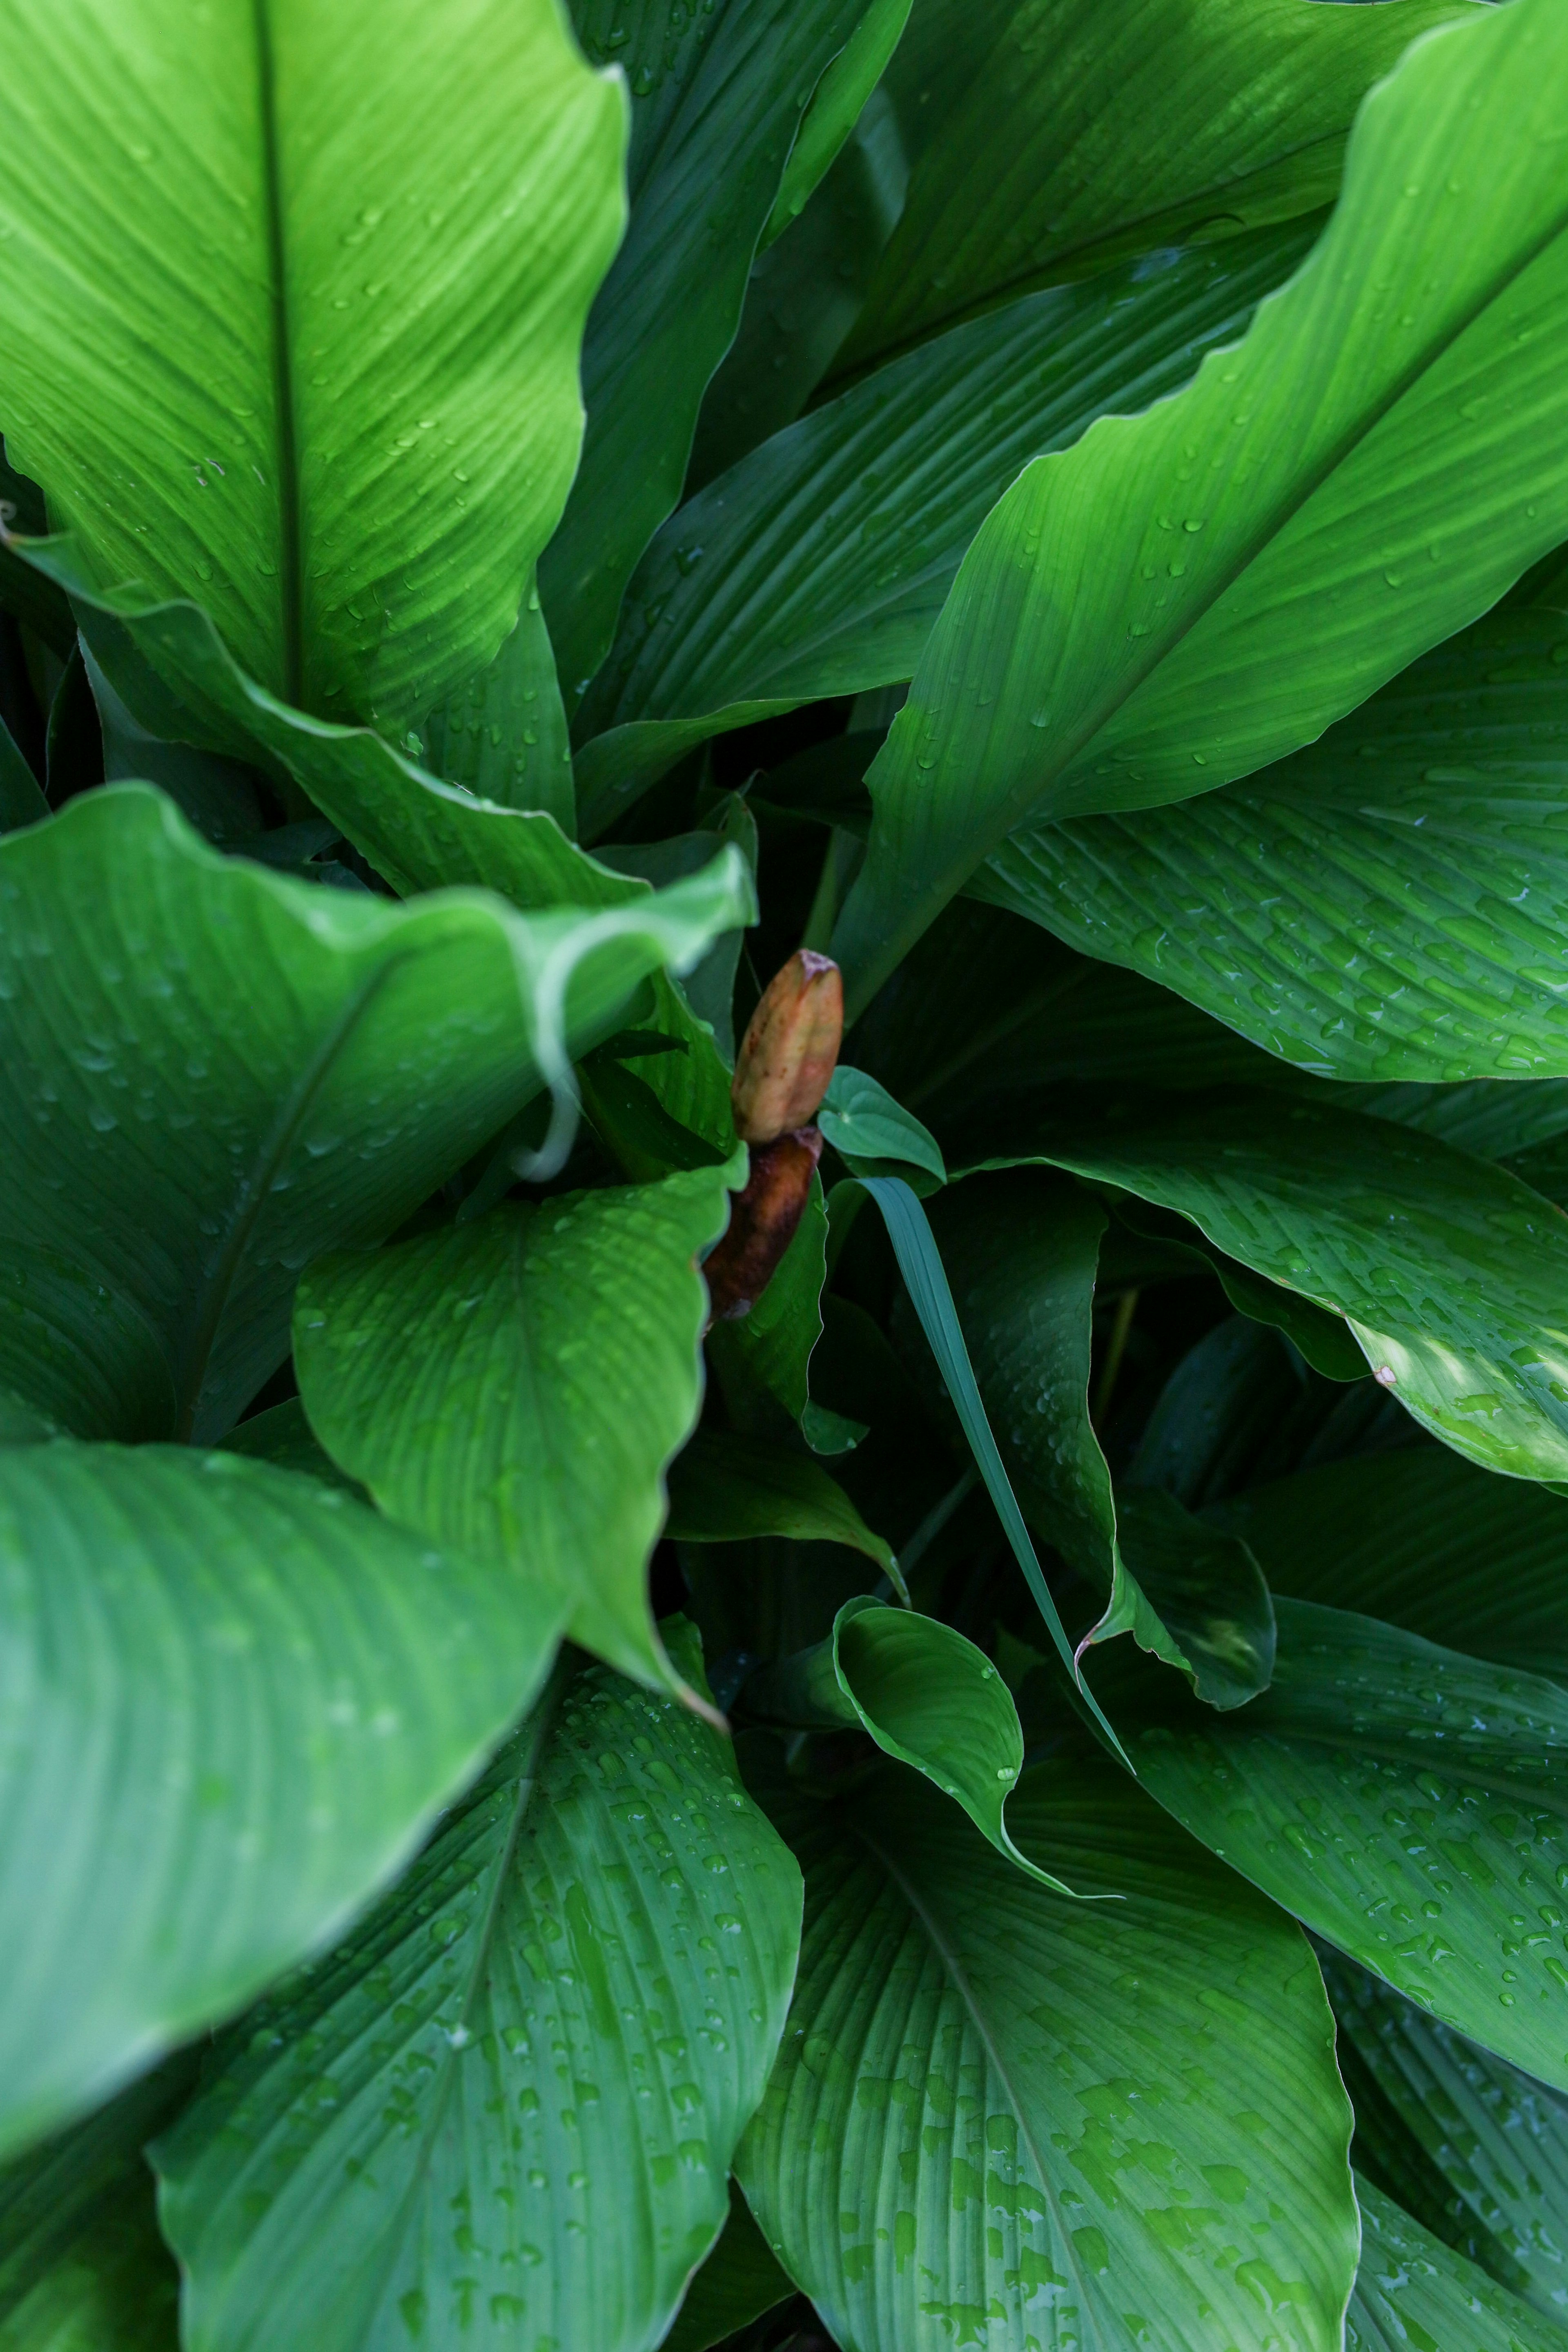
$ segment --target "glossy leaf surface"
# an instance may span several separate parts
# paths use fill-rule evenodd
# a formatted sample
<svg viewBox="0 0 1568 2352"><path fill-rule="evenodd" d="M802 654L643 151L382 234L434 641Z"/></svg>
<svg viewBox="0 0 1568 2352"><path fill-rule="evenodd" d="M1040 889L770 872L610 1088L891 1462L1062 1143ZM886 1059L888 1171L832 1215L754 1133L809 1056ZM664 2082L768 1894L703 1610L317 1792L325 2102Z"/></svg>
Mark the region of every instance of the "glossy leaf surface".
<svg viewBox="0 0 1568 2352"><path fill-rule="evenodd" d="M5 1278L0 1376L80 1435L219 1437L286 1352L290 1301L301 1263L324 1248L379 1242L612 1021L643 978L670 955L695 951L734 903L700 879L624 913L520 915L490 894L452 894L405 909L379 897L303 885L207 849L165 801L142 786L80 795L50 824L1 841L0 1120L9 1139L0 1221Z"/></svg>
<svg viewBox="0 0 1568 2352"><path fill-rule="evenodd" d="M483 1574L404 1535L340 1493L255 1462L182 1449L48 1445L0 1453L0 1508L5 1785L0 1812L0 1912L9 1959L0 2042L0 2146L13 2148L95 2101L172 2045L235 2011L273 1975L329 1939L406 1858L438 1809L463 1785L543 1677L563 1612L553 1591L524 1577Z"/></svg>
<svg viewBox="0 0 1568 2352"><path fill-rule="evenodd" d="M1172 1717L1126 1741L1141 1780L1187 1828L1313 1929L1448 2023L1547 2082L1568 2089L1568 1949L1532 1916L1557 1894L1555 1873L1568 1859L1568 1817L1560 1758L1568 1741L1568 1694L1539 1676L1488 1664L1354 1613L1276 1598L1279 1641L1271 1690L1237 1714Z"/></svg>
<svg viewBox="0 0 1568 2352"><path fill-rule="evenodd" d="M509 1563L563 1591L570 1635L642 1683L684 1689L658 1643L646 1588L647 1563L665 1517L664 1471L693 1425L700 1397L700 1338L708 1307L695 1257L723 1231L729 1205L723 1169L674 1175L661 1182L503 1205L483 1217L378 1253L319 1260L303 1277L295 1314L296 1365L307 1413L329 1453L392 1517L481 1560Z"/></svg>
<svg viewBox="0 0 1568 2352"><path fill-rule="evenodd" d="M285 1985L215 2053L200 2097L156 2152L164 2225L191 2277L184 2333L190 2352L311 2345L323 2352L364 2352L453 2339L475 2325L532 2345L541 2334L612 2352L651 2352L727 2215L730 2156L763 2088L785 2017L798 1938L801 1878L791 1855L737 1783L727 1742L679 1707L595 1670L571 1686L555 1727L527 1726L396 1888L330 1960Z"/></svg>
<svg viewBox="0 0 1568 2352"><path fill-rule="evenodd" d="M1332 2064L1331 2024L1315 1966L1295 1927L1163 1828L1156 1813L1112 1766L1058 1761L1026 1777L1012 1805L1015 1834L1045 1866L1120 1899L1071 1905L1035 1884L990 1849L960 1811L897 1765L832 1805L770 1786L764 1799L802 1857L808 1894L800 1975L789 2026L764 2104L742 2144L739 2172L764 2231L847 2352L943 2352L966 2329L1007 2352L1150 2336L1176 2351L1212 2352L1215 2343L1335 2347L1356 2253L1346 2153L1349 2115Z"/></svg>
<svg viewBox="0 0 1568 2352"><path fill-rule="evenodd" d="M1557 1479L1568 1473L1568 1388L1559 1369L1568 1340L1557 1323L1568 1239L1563 1214L1500 1169L1413 1129L1350 1113L1240 1095L1212 1097L1198 1108L1147 1111L1133 1124L1115 1114L1067 1118L1039 1156L1188 1215L1226 1254L1345 1318L1375 1374L1420 1422L1483 1465L1519 1475Z"/></svg>
<svg viewBox="0 0 1568 2352"><path fill-rule="evenodd" d="M561 512L581 444L578 352L584 316L621 233L624 98L584 67L552 0L400 0L322 10L309 0L224 0L191 18L147 0L64 0L42 25L16 0L0 15L0 76L16 95L0 168L10 323L0 370L0 411L12 457L78 532L98 583L203 599L241 665L286 699L339 718L416 724L437 696L489 661L513 627L533 562Z"/></svg>
<svg viewBox="0 0 1568 2352"><path fill-rule="evenodd" d="M1555 614L1524 611L1492 616L1425 657L1316 743L1257 776L1175 806L1047 826L1014 836L971 887L994 901L1043 922L1071 946L1144 972L1300 1067L1339 1078L1384 1082L1562 1076L1568 1071L1568 1011L1562 1003L1568 877L1560 843L1568 793L1568 623Z"/></svg>
<svg viewBox="0 0 1568 2352"><path fill-rule="evenodd" d="M870 782L877 812L867 863L835 936L857 1007L978 864L1022 823L1181 801L1285 755L1490 604L1526 566L1568 533L1568 474L1520 454L1560 446L1568 228L1552 130L1568 75L1568 28L1550 0L1482 9L1420 41L1364 102L1347 152L1343 195L1326 232L1288 288L1264 303L1242 343L1207 359L1189 390L1134 418L1102 418L1072 450L1037 460L994 510L971 548Z"/></svg>

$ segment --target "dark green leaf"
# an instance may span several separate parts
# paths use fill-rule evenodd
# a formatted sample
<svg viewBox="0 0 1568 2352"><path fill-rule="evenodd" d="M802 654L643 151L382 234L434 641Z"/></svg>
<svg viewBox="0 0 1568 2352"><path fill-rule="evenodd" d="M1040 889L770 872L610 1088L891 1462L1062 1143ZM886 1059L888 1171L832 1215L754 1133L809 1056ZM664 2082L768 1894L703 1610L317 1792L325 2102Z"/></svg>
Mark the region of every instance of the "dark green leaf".
<svg viewBox="0 0 1568 2352"><path fill-rule="evenodd" d="M179 2041L237 2009L272 1976L331 1938L391 1874L540 1685L563 1612L554 1590L523 1575L496 1576L416 1543L338 1491L252 1461L180 1449L52 1445L0 1453L0 1537L5 1680L0 1898L8 1974L0 2025L0 2146L13 2148L94 2102Z"/></svg>
<svg viewBox="0 0 1568 2352"><path fill-rule="evenodd" d="M701 1430L670 1466L668 1536L685 1543L731 1542L768 1536L844 1544L874 1559L897 1588L901 1580L890 1546L869 1529L845 1491L814 1457L764 1439L727 1431Z"/></svg>
<svg viewBox="0 0 1568 2352"><path fill-rule="evenodd" d="M1174 2352L1269 2343L1300 2352L1336 2352L1357 2242L1347 2164L1348 2109L1332 2064L1331 2024L1315 1964L1292 1925L1163 1826L1140 1792L1107 1765L1063 1759L1026 1774L1011 1804L1014 1835L1044 1867L1119 1899L1070 1905L1032 1882L991 1849L956 1807L896 1764L833 1804L817 1804L779 1782L762 1794L801 1856L807 1886L805 1942L791 2021L763 2105L743 2141L738 2171L765 2234L847 2352L945 2352L967 2336L998 2352L1145 2340Z"/></svg>
<svg viewBox="0 0 1568 2352"><path fill-rule="evenodd" d="M24 756L0 715L0 833L9 832L39 822L49 814L47 801Z"/></svg>
<svg viewBox="0 0 1568 2352"><path fill-rule="evenodd" d="M1568 2336L1539 2316L1463 2257L1445 2246L1359 2176L1356 2186L1363 2222L1363 2252L1344 2330L1347 2352L1563 2352Z"/></svg>
<svg viewBox="0 0 1568 2352"><path fill-rule="evenodd" d="M735 2183L731 2184L730 2216L714 2248L694 2277L673 2328L664 2341L665 2352L705 2352L752 2320L794 2294L794 2285L771 2252Z"/></svg>
<svg viewBox="0 0 1568 2352"><path fill-rule="evenodd" d="M516 625L491 663L452 693L426 717L420 739L433 773L500 806L550 813L569 836L576 833L575 803L568 730L548 630L531 582Z"/></svg>

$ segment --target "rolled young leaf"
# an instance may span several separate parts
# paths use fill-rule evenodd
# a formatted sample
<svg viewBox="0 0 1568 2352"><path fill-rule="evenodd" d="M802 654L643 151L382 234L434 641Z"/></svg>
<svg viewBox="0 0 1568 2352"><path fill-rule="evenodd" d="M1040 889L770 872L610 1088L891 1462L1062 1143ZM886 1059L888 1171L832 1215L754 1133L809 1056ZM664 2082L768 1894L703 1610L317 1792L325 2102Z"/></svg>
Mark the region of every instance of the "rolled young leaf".
<svg viewBox="0 0 1568 2352"><path fill-rule="evenodd" d="M1568 1694L1541 1676L1490 1665L1352 1612L1278 1598L1279 1644L1273 1685L1249 1706L1226 1716L1169 1702L1170 1677L1147 1697L1158 1719L1134 1730L1132 1708L1108 1696L1141 1781L1186 1828L1314 1930L1442 2020L1544 2081L1568 2090L1568 1945L1560 1935L1526 1933L1532 1912L1557 1894L1556 1872L1568 1869L1568 1819L1563 1759L1568 1748Z"/></svg>
<svg viewBox="0 0 1568 2352"><path fill-rule="evenodd" d="M519 1572L500 1577L412 1539L340 1492L259 1463L176 1448L48 1445L0 1452L0 1656L6 1730L0 1795L0 1922L9 1959L0 2035L0 2149L13 2149L101 2098L166 2050L236 2011L278 1972L330 1940L400 1864L542 1681L564 1612L555 1587Z"/></svg>
<svg viewBox="0 0 1568 2352"><path fill-rule="evenodd" d="M308 1417L327 1450L391 1517L478 1558L548 1578L566 1594L570 1635L637 1681L701 1703L667 1660L650 1613L646 1568L667 1510L663 1475L698 1415L706 1297L695 1259L724 1227L730 1172L721 1167L675 1175L660 1182L502 1205L486 1216L367 1255L323 1256L305 1273L295 1310L295 1363Z"/></svg>
<svg viewBox="0 0 1568 2352"><path fill-rule="evenodd" d="M1146 973L1300 1068L1346 1079L1385 1083L1568 1075L1568 1010L1562 1002L1568 882L1561 835L1568 787L1568 625L1559 614L1522 611L1491 615L1424 657L1316 743L1257 775L1179 805L1024 830L1008 840L970 886L980 896L1042 923L1070 945Z"/></svg>
<svg viewBox="0 0 1568 2352"><path fill-rule="evenodd" d="M1427 34L1363 102L1347 152L1343 194L1325 235L1286 289L1265 300L1242 343L1207 357L1189 389L1134 418L1102 418L1070 451L1037 459L993 510L969 551L870 781L876 814L867 859L833 939L854 1015L941 907L1020 824L1184 800L1294 751L1428 647L1478 616L1537 557L1568 535L1568 457L1519 467L1519 449L1563 451L1568 403L1568 221L1553 142L1568 77L1568 27L1552 0L1520 0Z"/></svg>
<svg viewBox="0 0 1568 2352"><path fill-rule="evenodd" d="M1011 1805L1015 1834L1044 1867L1120 1900L1068 1904L1013 1868L937 1790L895 1763L830 1803L817 1803L758 1765L752 1782L799 1853L806 1880L806 1923L791 2021L763 2105L742 2144L737 2171L765 2234L847 2352L943 2352L984 2324L992 2352L1145 2336L1172 2352L1273 2342L1293 2352L1336 2352L1357 2246L1346 2151L1350 2115L1332 2062L1331 2026L1315 1964L1296 1927L1167 1829L1141 1793L1104 1762L1060 1758L1026 1774Z"/></svg>
<svg viewBox="0 0 1568 2352"><path fill-rule="evenodd" d="M307 2341L320 2352L401 2352L412 2338L447 2343L476 2319L531 2345L542 2336L603 2352L651 2352L724 2222L734 2142L761 2095L784 2024L798 1944L801 1876L791 1854L737 1782L727 1742L676 1706L595 1669L571 1685L556 1718L527 1725L402 1881L328 1962L284 1985L212 2053L200 2096L153 2154L163 2181L161 2216L187 2273L187 2352L280 2352Z"/></svg>
<svg viewBox="0 0 1568 2352"><path fill-rule="evenodd" d="M586 311L621 235L625 100L614 82L587 69L552 0L357 0L324 12L313 0L221 0L192 19L155 0L64 0L41 25L19 0L0 11L0 78L16 93L0 169L10 324L0 365L0 415L11 456L76 530L97 583L203 601L240 664L287 701L342 719L372 719L398 734L493 657L515 624L533 563L559 518L581 446L578 352Z"/></svg>
<svg viewBox="0 0 1568 2352"><path fill-rule="evenodd" d="M363 1247L383 1239L614 1020L644 977L668 960L687 961L734 917L742 877L730 867L616 908L523 917L489 893L452 893L405 909L381 897L303 885L208 849L160 794L131 785L80 795L48 824L0 839L0 906L28 910L0 931L0 1123L10 1140L0 1183L0 1257L6 1269L0 1337L0 1379L79 1435L220 1437L287 1351L289 1307L301 1262L331 1245Z"/></svg>

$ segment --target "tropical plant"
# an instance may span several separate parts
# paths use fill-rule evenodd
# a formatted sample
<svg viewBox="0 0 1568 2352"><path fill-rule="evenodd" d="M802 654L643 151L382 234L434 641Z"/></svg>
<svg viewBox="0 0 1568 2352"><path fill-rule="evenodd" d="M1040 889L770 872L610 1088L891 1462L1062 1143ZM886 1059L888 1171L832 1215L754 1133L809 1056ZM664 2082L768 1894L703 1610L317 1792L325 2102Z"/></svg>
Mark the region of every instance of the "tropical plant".
<svg viewBox="0 0 1568 2352"><path fill-rule="evenodd" d="M1557 0L0 0L0 2352L1568 2352L1568 14Z"/></svg>

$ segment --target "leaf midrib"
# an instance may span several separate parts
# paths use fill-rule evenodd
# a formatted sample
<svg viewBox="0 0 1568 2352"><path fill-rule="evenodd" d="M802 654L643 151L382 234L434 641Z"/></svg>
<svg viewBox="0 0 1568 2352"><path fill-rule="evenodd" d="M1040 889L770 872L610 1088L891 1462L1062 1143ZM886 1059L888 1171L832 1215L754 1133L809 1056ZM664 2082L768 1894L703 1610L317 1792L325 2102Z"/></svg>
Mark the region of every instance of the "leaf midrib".
<svg viewBox="0 0 1568 2352"><path fill-rule="evenodd" d="M301 541L298 448L292 374L284 205L277 114L276 69L271 21L271 0L252 0L269 274L269 334L276 429L277 499L279 543L279 593L282 665L282 699L294 708L300 708L303 680L300 556Z"/></svg>

